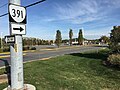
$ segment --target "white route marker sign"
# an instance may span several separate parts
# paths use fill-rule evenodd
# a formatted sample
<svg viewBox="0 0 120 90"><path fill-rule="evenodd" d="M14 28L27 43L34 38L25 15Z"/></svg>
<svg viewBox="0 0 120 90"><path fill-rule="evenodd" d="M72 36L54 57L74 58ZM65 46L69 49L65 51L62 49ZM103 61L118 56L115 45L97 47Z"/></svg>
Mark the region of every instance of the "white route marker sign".
<svg viewBox="0 0 120 90"><path fill-rule="evenodd" d="M21 23L26 24L26 9L27 8L23 7L17 5L11 4L9 6L9 20L10 22Z"/></svg>

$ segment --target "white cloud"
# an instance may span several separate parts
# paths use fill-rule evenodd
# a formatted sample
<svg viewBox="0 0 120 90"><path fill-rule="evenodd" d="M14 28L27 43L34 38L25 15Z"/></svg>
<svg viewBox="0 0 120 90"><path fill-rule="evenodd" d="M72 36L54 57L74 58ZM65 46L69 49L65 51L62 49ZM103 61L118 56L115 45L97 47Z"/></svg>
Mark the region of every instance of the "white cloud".
<svg viewBox="0 0 120 90"><path fill-rule="evenodd" d="M105 5L103 6L106 7L110 9L111 8L116 8L120 7L120 0L105 0L103 1L101 0L100 3Z"/></svg>
<svg viewBox="0 0 120 90"><path fill-rule="evenodd" d="M77 1L69 2L69 3L61 5L62 4L57 4L57 2L54 6L54 8L56 12L56 16L58 17L54 17L54 19L52 18L49 20L54 21L64 21L65 23L78 24L83 24L87 22L91 22L96 20L100 20L101 19L100 15L101 17L101 13L99 13L99 6L97 1L95 0L90 1L92 0L79 0ZM46 20L46 21L50 21L48 20L50 19Z"/></svg>
<svg viewBox="0 0 120 90"><path fill-rule="evenodd" d="M97 9L98 9L96 1L92 0L93 1L85 0L81 0L83 1L71 2L73 3L68 3L62 6L58 4L55 6L58 16L58 18L62 20L62 19L64 20L67 19L65 20L70 19L75 19L80 17L84 15L88 15L92 14L97 13Z"/></svg>
<svg viewBox="0 0 120 90"><path fill-rule="evenodd" d="M120 0L98 0L100 1L96 0L73 0L75 1L71 1L66 3L61 4L57 3L54 3L53 8L50 9L54 9L52 13L51 11L52 17L48 15L47 16L43 16L41 19L38 15L37 20L39 17L40 21L50 22L57 21L61 21L59 22L64 21L67 25L67 23L74 24L83 24L89 22L95 21L97 20L101 20L101 21L107 17L108 18L107 16L108 12L112 11L112 8L119 7L120 7Z"/></svg>
<svg viewBox="0 0 120 90"><path fill-rule="evenodd" d="M100 18L99 17L91 16L84 16L86 17L78 18L77 18L69 20L72 24L83 24L87 22L91 22L96 20L100 20Z"/></svg>
<svg viewBox="0 0 120 90"><path fill-rule="evenodd" d="M56 3L54 6L55 11L54 9L55 12L56 10L55 16L58 16L53 18L49 17L48 19L45 19L45 21L65 21L66 23L77 24L83 24L89 22L95 21L96 20L100 20L104 19L107 15L108 14L112 11L112 9L120 7L120 0L103 0L105 1L101 0L97 1L99 0L76 0L74 1L62 4L60 4Z"/></svg>

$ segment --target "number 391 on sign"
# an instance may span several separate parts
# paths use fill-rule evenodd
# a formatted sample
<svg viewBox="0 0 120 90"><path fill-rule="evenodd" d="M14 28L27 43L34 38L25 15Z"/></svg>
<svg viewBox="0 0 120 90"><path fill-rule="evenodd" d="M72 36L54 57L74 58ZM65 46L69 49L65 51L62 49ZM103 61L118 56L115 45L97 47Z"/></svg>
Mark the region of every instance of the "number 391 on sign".
<svg viewBox="0 0 120 90"><path fill-rule="evenodd" d="M19 18L23 18L23 11L12 9L12 16L15 17Z"/></svg>
<svg viewBox="0 0 120 90"><path fill-rule="evenodd" d="M26 24L26 8L16 5L10 4L9 7L9 20L10 22L21 23Z"/></svg>

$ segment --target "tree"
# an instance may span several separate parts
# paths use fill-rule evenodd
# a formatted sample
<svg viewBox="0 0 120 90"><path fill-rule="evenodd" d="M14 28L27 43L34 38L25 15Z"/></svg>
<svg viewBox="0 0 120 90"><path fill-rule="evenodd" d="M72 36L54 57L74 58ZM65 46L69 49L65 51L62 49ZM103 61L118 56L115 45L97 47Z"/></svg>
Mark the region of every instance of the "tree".
<svg viewBox="0 0 120 90"><path fill-rule="evenodd" d="M50 45L54 43L54 41L52 40L50 40Z"/></svg>
<svg viewBox="0 0 120 90"><path fill-rule="evenodd" d="M79 45L83 45L83 41L84 37L83 39L82 29L79 30L78 39L78 43Z"/></svg>
<svg viewBox="0 0 120 90"><path fill-rule="evenodd" d="M118 26L114 26L112 30L111 29L110 38L110 49L113 49L111 50L117 53L120 53L120 26L116 27Z"/></svg>
<svg viewBox="0 0 120 90"><path fill-rule="evenodd" d="M100 41L103 43L109 43L109 37L105 36L101 36Z"/></svg>
<svg viewBox="0 0 120 90"><path fill-rule="evenodd" d="M57 30L56 34L56 38L55 42L59 49L61 42L62 44L62 39L60 30Z"/></svg>
<svg viewBox="0 0 120 90"><path fill-rule="evenodd" d="M33 45L36 45L36 38L32 38L32 41Z"/></svg>
<svg viewBox="0 0 120 90"><path fill-rule="evenodd" d="M72 29L70 29L69 33L69 37L70 47L72 44L72 40L73 34Z"/></svg>

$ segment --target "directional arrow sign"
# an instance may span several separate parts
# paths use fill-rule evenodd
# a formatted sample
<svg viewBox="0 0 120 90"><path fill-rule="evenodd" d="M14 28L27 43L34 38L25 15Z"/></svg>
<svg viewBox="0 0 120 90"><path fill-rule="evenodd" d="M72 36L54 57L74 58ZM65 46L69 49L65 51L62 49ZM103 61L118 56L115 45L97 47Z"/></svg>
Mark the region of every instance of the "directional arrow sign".
<svg viewBox="0 0 120 90"><path fill-rule="evenodd" d="M13 30L19 30L21 33L24 29L21 27L17 28L13 28Z"/></svg>
<svg viewBox="0 0 120 90"><path fill-rule="evenodd" d="M11 23L11 35L25 35L26 33L26 25L24 24Z"/></svg>
<svg viewBox="0 0 120 90"><path fill-rule="evenodd" d="M13 35L11 36L5 36L5 42L8 43L15 43L15 36Z"/></svg>

